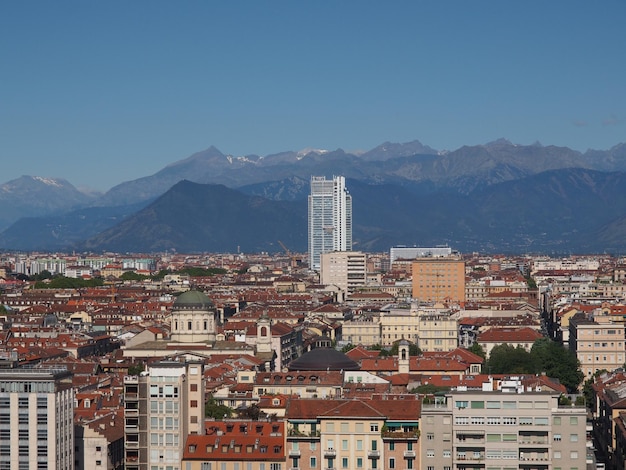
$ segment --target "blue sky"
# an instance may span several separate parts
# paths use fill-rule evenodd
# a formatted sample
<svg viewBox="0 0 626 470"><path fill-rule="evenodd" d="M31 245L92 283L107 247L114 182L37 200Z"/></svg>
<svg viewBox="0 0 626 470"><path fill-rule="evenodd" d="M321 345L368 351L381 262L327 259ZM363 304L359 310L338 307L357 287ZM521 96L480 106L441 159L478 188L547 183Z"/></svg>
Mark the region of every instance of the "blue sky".
<svg viewBox="0 0 626 470"><path fill-rule="evenodd" d="M167 165L213 145L229 155L266 154L309 147L365 151L385 141L406 142L416 139L437 149L455 149L463 145L482 144L502 137L517 143L567 146L578 150L607 149L626 140L626 4L624 0L479 1L390 1L207 1L99 1L0 1L0 184L25 174L65 178L76 186L105 190L121 182L152 174Z"/></svg>

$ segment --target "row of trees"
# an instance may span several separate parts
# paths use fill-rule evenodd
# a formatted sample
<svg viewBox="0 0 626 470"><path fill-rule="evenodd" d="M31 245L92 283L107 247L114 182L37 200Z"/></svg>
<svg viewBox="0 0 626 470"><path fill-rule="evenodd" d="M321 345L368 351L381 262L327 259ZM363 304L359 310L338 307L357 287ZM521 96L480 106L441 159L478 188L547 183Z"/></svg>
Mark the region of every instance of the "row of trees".
<svg viewBox="0 0 626 470"><path fill-rule="evenodd" d="M40 273L32 276L20 275L18 279L35 281L35 288L40 289L63 289L92 287L96 287L104 285L104 280L98 276L90 279L74 278L70 278L57 274L56 276L45 270ZM206 277L226 274L227 270L220 268L211 268L187 267L178 271L162 270L152 276L144 275L131 271L127 271L120 276L120 280L127 281L162 280L167 274L176 274L187 275L191 277Z"/></svg>
<svg viewBox="0 0 626 470"><path fill-rule="evenodd" d="M509 344L498 345L493 348L488 359L486 359L483 372L495 374L539 374L544 373L548 376L559 380L567 389L571 393L576 392L584 377L576 354L559 344L547 338L537 339L529 351L520 346L514 347ZM475 343L471 351L485 358L484 352L479 344Z"/></svg>

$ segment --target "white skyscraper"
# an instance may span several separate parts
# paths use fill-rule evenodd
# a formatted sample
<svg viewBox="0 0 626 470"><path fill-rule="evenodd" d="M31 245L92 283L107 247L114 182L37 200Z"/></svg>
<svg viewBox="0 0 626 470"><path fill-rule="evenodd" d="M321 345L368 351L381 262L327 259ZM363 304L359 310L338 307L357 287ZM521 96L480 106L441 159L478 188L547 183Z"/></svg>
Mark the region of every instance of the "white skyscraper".
<svg viewBox="0 0 626 470"><path fill-rule="evenodd" d="M324 177L311 176L311 190L308 200L308 237L309 267L313 270L320 270L320 254L334 251L352 251L352 199L345 186L345 178L341 176L334 176L332 180L328 180Z"/></svg>

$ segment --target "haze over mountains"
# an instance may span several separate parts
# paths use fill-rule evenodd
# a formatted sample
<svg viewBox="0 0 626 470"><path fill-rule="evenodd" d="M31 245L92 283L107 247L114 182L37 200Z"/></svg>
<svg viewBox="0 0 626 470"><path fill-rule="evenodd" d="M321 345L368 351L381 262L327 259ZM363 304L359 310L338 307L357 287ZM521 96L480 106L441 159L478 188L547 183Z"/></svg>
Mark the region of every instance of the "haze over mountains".
<svg viewBox="0 0 626 470"><path fill-rule="evenodd" d="M213 147L171 164L152 175L119 184L102 195L84 194L66 181L27 176L0 185L0 248L8 250L73 250L139 252L280 251L279 239L294 251L306 251L307 194L311 175L344 175L353 198L355 250L382 251L395 244L418 245L447 244L462 251L572 253L589 252L618 252L626 250L626 144L619 144L608 150L591 150L583 153L564 147L535 145L523 146L500 140L483 145L465 146L451 152L440 152L416 141L403 144L385 143L362 154L321 150L291 151L265 156L250 155L242 157L227 156Z"/></svg>

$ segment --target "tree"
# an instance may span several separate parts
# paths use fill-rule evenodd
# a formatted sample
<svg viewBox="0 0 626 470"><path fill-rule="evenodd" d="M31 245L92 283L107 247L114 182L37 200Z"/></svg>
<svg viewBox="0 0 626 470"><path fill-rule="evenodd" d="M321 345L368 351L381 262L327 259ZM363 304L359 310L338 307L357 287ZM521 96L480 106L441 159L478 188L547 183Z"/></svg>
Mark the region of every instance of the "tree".
<svg viewBox="0 0 626 470"><path fill-rule="evenodd" d="M409 356L418 356L422 354L422 352L420 348L415 344L407 341L409 344ZM397 340L399 341L394 342L388 353L389 356L394 356L398 355L399 351L399 344L401 340Z"/></svg>
<svg viewBox="0 0 626 470"><path fill-rule="evenodd" d="M140 373L144 371L145 367L143 363L137 363L139 364L134 364L128 367L128 375L140 375Z"/></svg>
<svg viewBox="0 0 626 470"><path fill-rule="evenodd" d="M142 275L132 271L125 271L120 277L121 280L140 281L144 280L148 278L148 276Z"/></svg>
<svg viewBox="0 0 626 470"><path fill-rule="evenodd" d="M531 350L536 366L536 373L544 373L548 376L558 379L567 389L571 393L575 392L584 379L584 375L580 369L580 364L575 353L548 338L544 338L536 340Z"/></svg>
<svg viewBox="0 0 626 470"><path fill-rule="evenodd" d="M351 350L355 348L356 346L350 343L348 343L348 344L342 347L341 351L342 353L346 353Z"/></svg>
<svg viewBox="0 0 626 470"><path fill-rule="evenodd" d="M494 347L491 351L487 365L487 369L489 373L500 374L522 374L535 373L535 368L530 353L520 346L514 347L509 344L502 344Z"/></svg>
<svg viewBox="0 0 626 470"><path fill-rule="evenodd" d="M434 384L424 384L410 390L411 393L417 393L423 395L432 395L438 392L446 392L450 391L450 387L433 385Z"/></svg>
<svg viewBox="0 0 626 470"><path fill-rule="evenodd" d="M470 348L467 350L486 360L486 354L483 348L478 342L474 342Z"/></svg>
<svg viewBox="0 0 626 470"><path fill-rule="evenodd" d="M233 410L225 405L219 405L211 394L205 405L205 416L213 418L217 420L221 420L232 416Z"/></svg>

